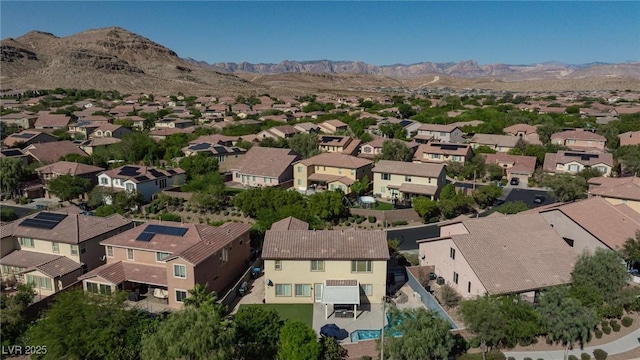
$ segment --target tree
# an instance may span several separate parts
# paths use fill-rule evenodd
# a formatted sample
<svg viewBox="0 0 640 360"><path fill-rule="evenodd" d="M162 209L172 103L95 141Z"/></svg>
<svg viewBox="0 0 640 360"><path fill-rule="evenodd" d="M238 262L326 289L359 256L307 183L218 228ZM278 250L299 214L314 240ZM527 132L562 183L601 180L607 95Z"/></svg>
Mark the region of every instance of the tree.
<svg viewBox="0 0 640 360"><path fill-rule="evenodd" d="M195 178L198 176L206 175L212 172L217 172L219 167L218 160L210 153L206 153L200 152L193 156L187 156L182 159L179 164L180 168L185 169L186 177L187 181Z"/></svg>
<svg viewBox="0 0 640 360"><path fill-rule="evenodd" d="M189 296L184 299L184 306L188 307L192 307L198 309L202 309L206 308L217 312L221 315L223 314L224 310L223 306L217 303L217 294L213 291L209 291L207 287L208 284L203 285L198 282L189 292Z"/></svg>
<svg viewBox="0 0 640 360"><path fill-rule="evenodd" d="M341 346L335 338L331 337L322 337L320 341L321 345L321 349L320 360L346 360L348 357L348 351Z"/></svg>
<svg viewBox="0 0 640 360"><path fill-rule="evenodd" d="M391 307L390 312L391 333L397 332L403 335L398 337L391 337L388 341L385 347L389 354L391 359L406 360L428 360L443 359L447 358L454 345L454 340L453 336L450 332L450 326L448 322L441 317L433 310L427 310L422 308L401 310Z"/></svg>
<svg viewBox="0 0 640 360"><path fill-rule="evenodd" d="M483 145L481 145L474 149L474 153L477 154L485 153L488 154L494 154L498 152L496 150L489 147L490 146Z"/></svg>
<svg viewBox="0 0 640 360"><path fill-rule="evenodd" d="M425 223L438 222L440 213L437 202L426 197L414 197L412 200L412 204L415 210L421 217Z"/></svg>
<svg viewBox="0 0 640 360"><path fill-rule="evenodd" d="M4 221L9 222L17 219L18 217L13 210L13 209L6 207L2 207L4 208L0 208L0 220L4 222Z"/></svg>
<svg viewBox="0 0 640 360"><path fill-rule="evenodd" d="M484 209L488 206L493 205L497 199L501 197L503 193L503 189L495 184L489 184L491 185L482 186L477 189L473 192L473 198L480 208Z"/></svg>
<svg viewBox="0 0 640 360"><path fill-rule="evenodd" d="M17 293L12 296L8 296L4 293L0 296L2 297L0 305L0 337L2 340L2 346L18 345L22 344L21 338L27 329L29 325L24 315L24 310L32 301L36 293L31 285L22 284L18 286Z"/></svg>
<svg viewBox="0 0 640 360"><path fill-rule="evenodd" d="M340 190L333 191L317 192L308 197L308 202L309 208L312 214L324 220L329 221L335 220L344 217L347 213L347 209L344 204L344 193Z"/></svg>
<svg viewBox="0 0 640 360"><path fill-rule="evenodd" d="M300 133L295 135L289 139L289 146L292 150L298 154L304 159L306 159L319 154L318 143L318 139L317 135L309 133Z"/></svg>
<svg viewBox="0 0 640 360"><path fill-rule="evenodd" d="M454 198L456 194L455 185L449 183L444 186L441 191L440 196L440 200L447 200L452 199Z"/></svg>
<svg viewBox="0 0 640 360"><path fill-rule="evenodd" d="M277 139L269 137L266 137L261 140L259 144L261 147L278 148L288 148L289 146L287 140L283 138L279 138Z"/></svg>
<svg viewBox="0 0 640 360"><path fill-rule="evenodd" d="M360 196L364 194L368 191L370 187L370 183L369 179L367 175L366 175L360 180L356 180L350 187L351 191L358 196Z"/></svg>
<svg viewBox="0 0 640 360"><path fill-rule="evenodd" d="M189 307L181 311L171 313L168 318L159 324L156 331L145 334L142 339L140 355L142 359L206 359L225 360L231 358L235 351L234 343L235 335L235 330L228 321L224 320L220 314L207 308L193 308Z"/></svg>
<svg viewBox="0 0 640 360"><path fill-rule="evenodd" d="M499 165L495 164L490 164L486 166L485 170L488 178L492 181L497 181L502 179L504 175L504 168Z"/></svg>
<svg viewBox="0 0 640 360"><path fill-rule="evenodd" d="M620 251L621 256L629 263L640 261L640 230L635 233L635 238L628 238L625 242L622 249Z"/></svg>
<svg viewBox="0 0 640 360"><path fill-rule="evenodd" d="M523 300L520 296L514 295L500 297L500 310L504 317L505 323L506 336L504 340L505 347L511 348L515 346L519 343L524 346L528 345L535 341L537 336L543 332L543 329L539 313L528 303Z"/></svg>
<svg viewBox="0 0 640 360"><path fill-rule="evenodd" d="M314 330L306 324L298 320L286 322L281 329L279 339L277 356L278 360L317 360L321 352L321 345L317 340L317 336Z"/></svg>
<svg viewBox="0 0 640 360"><path fill-rule="evenodd" d="M236 329L236 334L237 352L240 359L253 360L271 360L276 358L278 349L278 344L280 331L283 325L283 321L275 310L267 310L260 306L241 306L235 316L234 321Z"/></svg>
<svg viewBox="0 0 640 360"><path fill-rule="evenodd" d="M413 157L413 151L408 147L404 141L400 140L388 140L383 143L381 154L378 159L384 160L388 160L410 162Z"/></svg>
<svg viewBox="0 0 640 360"><path fill-rule="evenodd" d="M582 177L569 175L570 174L559 174L555 175L545 175L541 182L542 186L551 188L557 200L564 202L576 200L585 196L587 188L586 180Z"/></svg>
<svg viewBox="0 0 640 360"><path fill-rule="evenodd" d="M502 205L496 208L496 211L501 213L504 214L515 214L529 209L525 202L519 201L509 201L511 202L506 202Z"/></svg>
<svg viewBox="0 0 640 360"><path fill-rule="evenodd" d="M0 158L0 182L1 188L3 193L9 193L13 196L17 195L18 186L23 179L26 174L25 170L20 159L14 158Z"/></svg>
<svg viewBox="0 0 640 360"><path fill-rule="evenodd" d="M417 113L410 104L401 104L398 106L398 110L403 119L407 119L417 114Z"/></svg>
<svg viewBox="0 0 640 360"><path fill-rule="evenodd" d="M567 359L568 352L576 342L583 344L590 340L591 330L594 329L598 322L597 312L593 309L582 305L579 300L569 296L567 287L558 287L549 289L542 294L538 310L541 316L542 322L547 332L547 336L551 341L561 343L565 348L564 360Z"/></svg>
<svg viewBox="0 0 640 360"><path fill-rule="evenodd" d="M562 130L562 128L556 125L552 122L547 122L536 129L537 135L538 133L539 139L543 145L546 145L550 143L550 139L553 134L558 132Z"/></svg>
<svg viewBox="0 0 640 360"><path fill-rule="evenodd" d="M88 192L91 188L91 184L89 180L84 178L74 176L70 174L65 174L56 177L49 181L48 188L49 186L49 192L57 196L60 200L65 201L75 199L79 196Z"/></svg>
<svg viewBox="0 0 640 360"><path fill-rule="evenodd" d="M640 145L633 146L622 146L616 151L616 155L619 162L620 162L623 173L635 176L640 176Z"/></svg>
<svg viewBox="0 0 640 360"><path fill-rule="evenodd" d="M458 313L461 317L467 329L475 335L480 341L480 347L482 351L484 360L486 360L486 354L488 350L495 346L499 346L507 336L505 325L506 321L500 309L500 301L495 297L485 294L484 296L469 300L462 301L458 306Z"/></svg>
<svg viewBox="0 0 640 360"><path fill-rule="evenodd" d="M593 253L586 251L580 254L575 264L572 274L572 281L574 286L591 286L598 291L606 302L611 302L619 299L621 291L626 284L629 277L626 267L619 254L613 251L597 248Z"/></svg>
<svg viewBox="0 0 640 360"><path fill-rule="evenodd" d="M592 178L599 177L600 177L604 174L601 171L595 168L591 167L592 168L585 168L578 173L577 176L579 176L583 178L587 181Z"/></svg>

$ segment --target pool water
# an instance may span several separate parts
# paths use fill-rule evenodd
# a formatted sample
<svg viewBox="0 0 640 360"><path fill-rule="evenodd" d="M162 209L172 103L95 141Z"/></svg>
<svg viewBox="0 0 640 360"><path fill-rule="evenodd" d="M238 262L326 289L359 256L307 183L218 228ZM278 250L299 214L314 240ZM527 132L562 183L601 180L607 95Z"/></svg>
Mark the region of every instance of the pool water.
<svg viewBox="0 0 640 360"><path fill-rule="evenodd" d="M381 330L356 330L350 334L350 339L352 343L356 343L361 340L366 340L379 339L381 336ZM385 332L385 336L390 336L397 337L401 335L399 331L389 334L388 332L391 326L387 325L384 328ZM387 321L390 322L389 316L387 316Z"/></svg>

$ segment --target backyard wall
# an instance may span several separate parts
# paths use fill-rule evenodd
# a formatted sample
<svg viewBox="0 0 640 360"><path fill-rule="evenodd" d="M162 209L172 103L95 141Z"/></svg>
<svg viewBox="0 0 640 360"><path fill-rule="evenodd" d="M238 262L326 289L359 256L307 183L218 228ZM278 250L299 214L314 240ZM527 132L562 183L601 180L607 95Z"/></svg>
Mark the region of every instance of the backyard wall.
<svg viewBox="0 0 640 360"><path fill-rule="evenodd" d="M452 330L458 329L457 325L449 316L446 312L435 299L420 283L407 266L406 271L408 278L407 282L413 290L415 292L421 296L421 300L425 306L429 309L433 309L444 319L450 324Z"/></svg>
<svg viewBox="0 0 640 360"><path fill-rule="evenodd" d="M410 223L415 222L422 223L422 220L415 210L413 208L403 209L390 210L386 211L382 210L376 210L356 208L348 209L352 215L358 215L367 217L370 216L375 216L378 221L388 221L392 222L398 220L405 220Z"/></svg>

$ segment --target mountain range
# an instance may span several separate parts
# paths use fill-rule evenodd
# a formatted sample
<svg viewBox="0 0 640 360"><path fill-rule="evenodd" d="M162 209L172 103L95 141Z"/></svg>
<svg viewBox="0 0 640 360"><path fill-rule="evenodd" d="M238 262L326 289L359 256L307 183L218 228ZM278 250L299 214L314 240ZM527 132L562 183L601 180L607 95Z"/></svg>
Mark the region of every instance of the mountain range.
<svg viewBox="0 0 640 360"><path fill-rule="evenodd" d="M556 62L528 65L491 64L481 66L474 60L452 63L439 63L423 62L419 64L378 66L358 61L283 61L279 64L223 63L210 64L188 58L182 59L172 50L139 35L118 27L110 27L85 31L62 38L44 31L32 31L17 38L8 38L0 41L0 79L4 89L47 88L80 88L113 89L126 93L143 92L181 92L193 94L248 93L300 94L313 92L342 93L358 89L394 87L399 88L450 87L508 90L535 89L549 90L562 89L640 89L640 63L568 65Z"/></svg>

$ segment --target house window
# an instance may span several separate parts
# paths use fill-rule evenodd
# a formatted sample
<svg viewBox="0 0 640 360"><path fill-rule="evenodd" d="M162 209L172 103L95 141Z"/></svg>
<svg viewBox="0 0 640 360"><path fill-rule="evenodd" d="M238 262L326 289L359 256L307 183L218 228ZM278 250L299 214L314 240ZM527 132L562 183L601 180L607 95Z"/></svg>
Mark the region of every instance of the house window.
<svg viewBox="0 0 640 360"><path fill-rule="evenodd" d="M129 191L133 191L134 189L134 185L130 183L127 183L126 186L126 190Z"/></svg>
<svg viewBox="0 0 640 360"><path fill-rule="evenodd" d="M295 287L295 296L298 297L310 297L311 295L311 285L309 284L296 284Z"/></svg>
<svg viewBox="0 0 640 360"><path fill-rule="evenodd" d="M78 246L76 245L71 245L71 255L73 256L77 256L78 254Z"/></svg>
<svg viewBox="0 0 640 360"><path fill-rule="evenodd" d="M454 272L453 275L453 281L455 284L459 284L458 283L459 276L457 272Z"/></svg>
<svg viewBox="0 0 640 360"><path fill-rule="evenodd" d="M291 295L291 284L275 284L275 295L278 297L290 297Z"/></svg>
<svg viewBox="0 0 640 360"><path fill-rule="evenodd" d="M444 137L448 134L445 132L440 132L440 136L443 137Z"/></svg>
<svg viewBox="0 0 640 360"><path fill-rule="evenodd" d="M411 177L409 176L405 176L405 182L411 182Z"/></svg>
<svg viewBox="0 0 640 360"><path fill-rule="evenodd" d="M52 242L52 252L56 254L60 253L59 252L59 243L57 242Z"/></svg>
<svg viewBox="0 0 640 360"><path fill-rule="evenodd" d="M274 264L275 270L279 271L282 270L282 265L281 260L275 260Z"/></svg>
<svg viewBox="0 0 640 360"><path fill-rule="evenodd" d="M297 168L297 172L300 173L303 171L303 167L302 166L298 166Z"/></svg>
<svg viewBox="0 0 640 360"><path fill-rule="evenodd" d="M113 253L113 247L111 246L107 246L106 249L106 253L108 257L112 257L114 256Z"/></svg>
<svg viewBox="0 0 640 360"><path fill-rule="evenodd" d="M79 247L80 247L80 253L82 254L86 253L86 244L82 243L81 243Z"/></svg>
<svg viewBox="0 0 640 360"><path fill-rule="evenodd" d="M187 291L181 290L177 290L175 291L176 297L176 301L179 302L184 302L184 298L185 300L187 296Z"/></svg>
<svg viewBox="0 0 640 360"><path fill-rule="evenodd" d="M607 172L607 168L603 166L597 166L596 169L602 173L603 173L603 174Z"/></svg>
<svg viewBox="0 0 640 360"><path fill-rule="evenodd" d="M34 247L34 242L32 238L21 238L23 237L19 238L19 242L21 246L30 247Z"/></svg>
<svg viewBox="0 0 640 360"><path fill-rule="evenodd" d="M563 237L563 239L570 247L574 247L574 240L569 238Z"/></svg>
<svg viewBox="0 0 640 360"><path fill-rule="evenodd" d="M391 178L391 174L386 173L382 173L381 175L381 179L384 180L390 180Z"/></svg>
<svg viewBox="0 0 640 360"><path fill-rule="evenodd" d="M579 166L575 164L572 164L568 166L568 171L573 172L577 172L579 170Z"/></svg>
<svg viewBox="0 0 640 360"><path fill-rule="evenodd" d="M351 169L350 174L353 176L355 176L355 170L353 169Z"/></svg>
<svg viewBox="0 0 640 360"><path fill-rule="evenodd" d="M371 148L369 147L364 147L363 150L364 153L371 153Z"/></svg>
<svg viewBox="0 0 640 360"><path fill-rule="evenodd" d="M338 174L342 174L342 168L338 168Z"/></svg>
<svg viewBox="0 0 640 360"><path fill-rule="evenodd" d="M108 179L103 177L103 178L100 179L100 183L103 185L107 185L108 183Z"/></svg>
<svg viewBox="0 0 640 360"><path fill-rule="evenodd" d="M361 284L361 288L363 293L367 296L372 296L373 294L373 285L371 284Z"/></svg>
<svg viewBox="0 0 640 360"><path fill-rule="evenodd" d="M303 180L299 179L298 178L297 183L299 186L302 185L302 181Z"/></svg>
<svg viewBox="0 0 640 360"><path fill-rule="evenodd" d="M130 260L134 260L134 250L132 249L127 249L127 259Z"/></svg>
<svg viewBox="0 0 640 360"><path fill-rule="evenodd" d="M110 285L105 284L101 284L90 282L86 282L87 291L93 293L98 293L106 295L110 295L112 289Z"/></svg>
<svg viewBox="0 0 640 360"><path fill-rule="evenodd" d="M32 284L37 288L48 290L52 289L51 279L50 278L32 275L27 275L27 282L28 284Z"/></svg>
<svg viewBox="0 0 640 360"><path fill-rule="evenodd" d="M223 248L220 254L220 264L223 264L227 262L228 260L228 252L229 252L228 248Z"/></svg>
<svg viewBox="0 0 640 360"><path fill-rule="evenodd" d="M471 291L471 282L468 282L467 290L469 294Z"/></svg>
<svg viewBox="0 0 640 360"><path fill-rule="evenodd" d="M381 194L382 193L385 193L386 191L386 187L382 186L380 189Z"/></svg>
<svg viewBox="0 0 640 360"><path fill-rule="evenodd" d="M160 262L165 260L170 254L171 253L161 252L156 252L156 261Z"/></svg>
<svg viewBox="0 0 640 360"><path fill-rule="evenodd" d="M439 154L432 154L432 158L435 159L440 159L441 157L441 155Z"/></svg>
<svg viewBox="0 0 640 360"><path fill-rule="evenodd" d="M354 272L372 272L372 262L369 260L354 260L356 261L352 261L351 267L351 271Z"/></svg>
<svg viewBox="0 0 640 360"><path fill-rule="evenodd" d="M173 268L174 270L174 277L184 279L186 279L186 266L184 265L174 264Z"/></svg>
<svg viewBox="0 0 640 360"><path fill-rule="evenodd" d="M455 254L456 252L454 248L450 248L450 257L451 259L455 259Z"/></svg>
<svg viewBox="0 0 640 360"><path fill-rule="evenodd" d="M322 260L311 260L311 271L324 271L324 261Z"/></svg>

